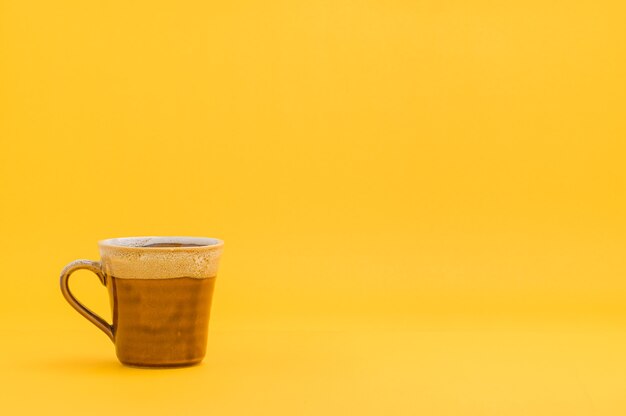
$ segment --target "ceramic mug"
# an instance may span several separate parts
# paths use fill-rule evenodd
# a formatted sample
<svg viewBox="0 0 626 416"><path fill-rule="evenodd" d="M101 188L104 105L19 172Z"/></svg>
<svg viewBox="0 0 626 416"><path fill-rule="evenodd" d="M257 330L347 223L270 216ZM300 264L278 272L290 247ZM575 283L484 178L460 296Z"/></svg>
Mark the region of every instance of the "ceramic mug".
<svg viewBox="0 0 626 416"><path fill-rule="evenodd" d="M101 261L77 260L67 265L63 270L60 277L61 291L71 306L100 329L114 342L117 356L122 364L141 367L169 367L195 365L205 357L211 301L223 242L217 239L194 237L129 237L103 240L99 242ZM78 269L91 270L109 291L113 322L110 324L79 302L70 291L68 281L71 274Z"/></svg>

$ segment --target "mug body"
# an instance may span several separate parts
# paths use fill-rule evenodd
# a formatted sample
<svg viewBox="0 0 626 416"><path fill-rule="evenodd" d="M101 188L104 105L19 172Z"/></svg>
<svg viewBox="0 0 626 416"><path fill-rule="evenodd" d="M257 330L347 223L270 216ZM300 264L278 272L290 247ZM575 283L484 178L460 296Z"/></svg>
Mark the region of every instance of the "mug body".
<svg viewBox="0 0 626 416"><path fill-rule="evenodd" d="M102 268L111 301L113 338L119 360L126 365L145 367L163 367L192 365L200 362L205 357L211 303L216 277L218 264L223 244L219 239L188 237L134 237L104 240L99 242Z"/></svg>

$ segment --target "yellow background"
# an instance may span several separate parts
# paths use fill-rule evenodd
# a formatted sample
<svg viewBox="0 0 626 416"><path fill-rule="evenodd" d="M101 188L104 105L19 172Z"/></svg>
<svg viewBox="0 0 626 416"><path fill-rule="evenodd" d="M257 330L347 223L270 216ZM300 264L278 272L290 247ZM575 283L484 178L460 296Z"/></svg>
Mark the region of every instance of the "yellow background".
<svg viewBox="0 0 626 416"><path fill-rule="evenodd" d="M240 1L54 1L0 0L0 207L2 414L239 414L616 415L626 413L626 163L626 46L626 9L621 1ZM119 366L109 340L66 305L57 286L60 268L75 258L98 259L97 239L137 235L197 235L223 238L226 244L214 300L207 360L199 367L177 370L137 370ZM107 293L88 272L79 272L70 282L80 299L108 318Z"/></svg>

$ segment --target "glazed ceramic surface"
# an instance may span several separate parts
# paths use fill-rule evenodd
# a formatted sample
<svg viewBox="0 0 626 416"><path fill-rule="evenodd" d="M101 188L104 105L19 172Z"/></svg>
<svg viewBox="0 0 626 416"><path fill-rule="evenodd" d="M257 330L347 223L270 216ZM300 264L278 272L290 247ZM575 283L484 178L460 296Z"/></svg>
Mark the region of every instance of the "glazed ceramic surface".
<svg viewBox="0 0 626 416"><path fill-rule="evenodd" d="M119 360L126 365L145 367L187 366L199 363L205 356L211 303L223 242L217 239L192 237L131 237L99 241L101 261L77 260L71 263L62 271L60 281L62 293L71 306L100 329L114 342ZM68 283L70 275L77 269L86 269L94 272L109 291L113 322L110 324L83 305L71 293Z"/></svg>

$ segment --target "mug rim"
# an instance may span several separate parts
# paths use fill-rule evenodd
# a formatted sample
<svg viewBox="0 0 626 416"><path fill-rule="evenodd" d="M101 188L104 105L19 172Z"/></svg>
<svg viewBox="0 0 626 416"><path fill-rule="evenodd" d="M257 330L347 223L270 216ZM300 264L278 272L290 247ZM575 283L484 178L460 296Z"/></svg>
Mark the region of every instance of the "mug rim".
<svg viewBox="0 0 626 416"><path fill-rule="evenodd" d="M138 236L134 237L121 237L104 239L97 242L100 248L110 248L148 251L153 252L158 250L165 251L182 251L215 249L223 246L223 241L219 239L215 238L191 236ZM146 247L145 244L155 244L163 243L186 244L196 244L193 246L167 247Z"/></svg>

